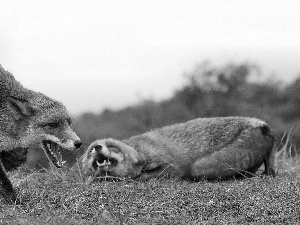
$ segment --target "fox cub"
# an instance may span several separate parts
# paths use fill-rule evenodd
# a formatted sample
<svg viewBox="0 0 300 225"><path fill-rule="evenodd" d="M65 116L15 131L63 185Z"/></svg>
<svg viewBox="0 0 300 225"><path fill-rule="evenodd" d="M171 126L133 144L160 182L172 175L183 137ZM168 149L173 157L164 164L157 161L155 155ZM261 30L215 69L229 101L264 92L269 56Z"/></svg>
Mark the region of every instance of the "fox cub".
<svg viewBox="0 0 300 225"><path fill-rule="evenodd" d="M14 79L13 75L3 69L0 64L0 148L0 152L7 151L17 151L17 149L26 149L30 146L40 144L48 159L57 167L62 167L63 163L59 148L71 150L82 147L81 141L72 129L71 124L71 119L64 105L40 93L29 90L23 87L19 82ZM7 203L11 203L15 201L16 195L11 183L8 178L2 162L0 160L0 199L4 199Z"/></svg>
<svg viewBox="0 0 300 225"><path fill-rule="evenodd" d="M183 123L161 128L121 141L113 139L104 139L93 142L79 160L79 166L84 176L92 176L128 177L142 179L142 180L161 176L165 177L176 176L185 179L197 180L202 179L214 179L225 178L244 175L253 175L264 162L265 168L265 173L269 175L275 175L274 165L275 166L274 146L274 139L267 124L259 119L243 117L221 117L217 118L202 118L193 120Z"/></svg>

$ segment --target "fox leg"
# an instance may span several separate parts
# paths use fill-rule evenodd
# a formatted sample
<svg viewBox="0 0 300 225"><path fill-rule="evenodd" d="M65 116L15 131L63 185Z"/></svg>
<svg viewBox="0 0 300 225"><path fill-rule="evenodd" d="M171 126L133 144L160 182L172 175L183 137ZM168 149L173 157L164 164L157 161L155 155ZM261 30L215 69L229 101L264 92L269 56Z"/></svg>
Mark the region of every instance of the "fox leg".
<svg viewBox="0 0 300 225"><path fill-rule="evenodd" d="M271 152L270 153L264 162L265 169L264 174L274 176L276 175L276 154L277 148L276 150L275 143L274 145Z"/></svg>
<svg viewBox="0 0 300 225"><path fill-rule="evenodd" d="M0 161L0 202L2 197L4 199L6 203L14 203L16 199L16 194L13 188L13 186L8 177L4 167L1 160Z"/></svg>

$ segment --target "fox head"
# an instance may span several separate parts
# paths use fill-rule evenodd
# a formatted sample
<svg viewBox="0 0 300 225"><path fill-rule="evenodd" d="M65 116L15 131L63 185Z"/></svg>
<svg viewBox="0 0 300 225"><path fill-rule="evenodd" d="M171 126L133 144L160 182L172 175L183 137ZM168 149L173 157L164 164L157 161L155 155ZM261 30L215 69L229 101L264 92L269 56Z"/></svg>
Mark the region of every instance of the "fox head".
<svg viewBox="0 0 300 225"><path fill-rule="evenodd" d="M62 167L61 155L59 152L59 147L68 150L73 150L81 147L82 144L80 139L72 129L72 121L64 105L40 93L32 92L30 96L26 98L7 97L7 106L13 118L14 135L21 146L25 148L34 144L40 144L49 160L58 167Z"/></svg>
<svg viewBox="0 0 300 225"><path fill-rule="evenodd" d="M137 151L123 142L118 140L112 139L105 139L101 140L97 140L90 145L86 151L79 160L79 164L84 176L96 175L97 176L104 176L124 178L126 177L135 178L140 175L145 162L143 158L139 155Z"/></svg>

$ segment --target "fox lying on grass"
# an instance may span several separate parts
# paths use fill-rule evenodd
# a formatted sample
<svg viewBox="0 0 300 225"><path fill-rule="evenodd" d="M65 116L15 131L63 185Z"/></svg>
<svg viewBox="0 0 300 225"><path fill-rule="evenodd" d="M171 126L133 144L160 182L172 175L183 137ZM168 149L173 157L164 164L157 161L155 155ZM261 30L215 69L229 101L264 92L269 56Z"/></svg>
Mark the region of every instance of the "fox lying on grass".
<svg viewBox="0 0 300 225"><path fill-rule="evenodd" d="M160 176L166 177L175 176L185 179L197 180L204 179L219 179L242 175L253 175L264 162L265 168L266 175L275 175L275 170L274 139L267 124L260 120L254 118L238 117L221 117L219 118L202 118L193 120L183 123L157 129L151 131L125 140L106 139L94 141L79 160L79 167L84 177L91 176L103 176L125 178L137 178L143 180Z"/></svg>
<svg viewBox="0 0 300 225"><path fill-rule="evenodd" d="M12 155L15 159L15 154L6 154L2 152L7 151L22 151L32 145L40 144L50 162L51 162L57 167L62 167L63 162L59 151L59 147L65 149L72 150L81 147L81 142L79 138L74 132L71 127L71 119L65 107L60 103L40 93L26 89L8 72L3 69L0 64L0 149L1 157L7 158ZM12 203L16 200L16 195L11 183L7 176L5 168L0 160L0 202L2 198L8 203ZM12 168L6 161L6 168Z"/></svg>

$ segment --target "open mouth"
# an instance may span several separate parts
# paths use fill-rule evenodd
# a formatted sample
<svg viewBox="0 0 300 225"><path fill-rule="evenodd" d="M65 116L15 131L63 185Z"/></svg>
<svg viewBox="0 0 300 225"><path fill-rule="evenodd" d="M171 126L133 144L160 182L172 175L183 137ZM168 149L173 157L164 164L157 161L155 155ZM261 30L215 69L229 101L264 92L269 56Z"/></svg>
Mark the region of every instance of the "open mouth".
<svg viewBox="0 0 300 225"><path fill-rule="evenodd" d="M52 141L48 140L44 140L43 142L42 140L42 146L47 157L49 161L53 163L57 168L62 168L65 161L62 161L62 156L59 150L59 148L58 144Z"/></svg>
<svg viewBox="0 0 300 225"><path fill-rule="evenodd" d="M108 157L102 154L98 154L94 162L93 163L93 167L96 171L97 170L100 168L104 168L109 166L113 166L117 164L118 162L117 160L111 157Z"/></svg>

